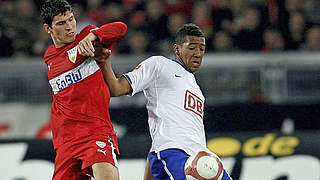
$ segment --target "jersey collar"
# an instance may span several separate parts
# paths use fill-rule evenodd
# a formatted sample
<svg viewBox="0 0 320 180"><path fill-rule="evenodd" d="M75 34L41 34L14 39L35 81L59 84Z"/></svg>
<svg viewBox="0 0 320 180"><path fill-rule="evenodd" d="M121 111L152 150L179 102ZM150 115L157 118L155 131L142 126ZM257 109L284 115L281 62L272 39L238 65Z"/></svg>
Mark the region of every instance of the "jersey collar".
<svg viewBox="0 0 320 180"><path fill-rule="evenodd" d="M190 72L187 68L186 66L176 59L173 59L171 60L179 64L186 70L189 72Z"/></svg>

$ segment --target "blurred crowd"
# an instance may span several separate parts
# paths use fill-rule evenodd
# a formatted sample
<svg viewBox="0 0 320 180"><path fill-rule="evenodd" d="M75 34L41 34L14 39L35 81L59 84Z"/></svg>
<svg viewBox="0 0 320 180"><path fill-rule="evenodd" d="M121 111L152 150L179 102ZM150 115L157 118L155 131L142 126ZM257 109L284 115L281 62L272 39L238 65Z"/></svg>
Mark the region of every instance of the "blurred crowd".
<svg viewBox="0 0 320 180"><path fill-rule="evenodd" d="M128 31L125 37L118 42L113 48L113 54L169 54L173 35L182 24L192 22L200 26L206 35L207 52L262 52L266 53L288 51L320 51L320 0L314 0L199 0L69 0L73 7L77 22L77 28L78 32L89 23L98 26L106 23L116 21L124 21L128 26ZM43 0L0 0L0 57L41 57L48 46L52 44L50 37L44 30L40 19L39 10Z"/></svg>

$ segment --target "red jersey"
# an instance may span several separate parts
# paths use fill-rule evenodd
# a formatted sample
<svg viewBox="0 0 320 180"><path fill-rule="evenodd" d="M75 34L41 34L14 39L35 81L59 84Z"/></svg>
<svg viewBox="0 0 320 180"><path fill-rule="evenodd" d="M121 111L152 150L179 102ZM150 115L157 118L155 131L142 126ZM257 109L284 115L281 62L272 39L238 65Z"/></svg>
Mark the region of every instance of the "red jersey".
<svg viewBox="0 0 320 180"><path fill-rule="evenodd" d="M85 138L101 136L108 136L112 137L116 143L116 133L110 120L109 109L110 93L108 87L104 81L102 72L93 58L82 56L78 53L77 46L79 42L91 32L97 35L100 41L106 41L109 37L112 42L125 34L123 32L111 33L100 29L93 25L89 25L80 32L76 37L75 41L58 49L53 45L49 47L45 53L44 58L46 64L48 68L48 79L53 91L52 95L53 99L51 110L51 121L50 123L53 135L53 143L55 149L64 143L69 142L75 142ZM107 24L110 28L112 26Z"/></svg>

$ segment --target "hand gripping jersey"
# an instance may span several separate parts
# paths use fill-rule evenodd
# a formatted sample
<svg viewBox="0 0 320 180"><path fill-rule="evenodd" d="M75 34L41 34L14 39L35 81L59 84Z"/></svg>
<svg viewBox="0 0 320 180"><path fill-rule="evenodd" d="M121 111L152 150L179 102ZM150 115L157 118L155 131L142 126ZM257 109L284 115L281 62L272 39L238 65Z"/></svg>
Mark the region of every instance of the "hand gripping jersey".
<svg viewBox="0 0 320 180"><path fill-rule="evenodd" d="M48 79L53 91L53 99L51 111L51 127L53 135L53 142L55 149L65 142L75 142L83 138L103 136L111 136L117 143L116 134L110 119L109 110L110 93L108 88L104 81L102 72L94 59L82 56L78 53L77 46L79 42L91 32L98 36L100 42L110 40L110 44L123 36L126 30L125 24L117 22L108 24L98 28L96 26L90 25L85 28L78 34L74 42L60 48L57 48L53 45L48 48L44 56L45 62L48 68ZM112 27L113 31L108 30Z"/></svg>
<svg viewBox="0 0 320 180"><path fill-rule="evenodd" d="M131 95L133 95L140 91L143 91L147 100L148 120L150 133L152 140L152 146L151 151L158 152L170 148L176 148L181 149L190 155L194 154L201 150L206 149L206 142L203 122L204 97L195 79L194 74L189 72L179 61L168 59L162 56L153 56L139 64L133 71L126 74L125 75L131 85L133 91Z"/></svg>

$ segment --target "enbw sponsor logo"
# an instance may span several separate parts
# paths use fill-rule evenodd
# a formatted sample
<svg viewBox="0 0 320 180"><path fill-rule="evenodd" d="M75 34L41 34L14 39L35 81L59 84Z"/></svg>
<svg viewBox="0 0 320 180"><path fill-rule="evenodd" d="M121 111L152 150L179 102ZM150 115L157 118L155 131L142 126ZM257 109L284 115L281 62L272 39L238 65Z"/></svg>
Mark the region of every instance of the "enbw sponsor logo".
<svg viewBox="0 0 320 180"><path fill-rule="evenodd" d="M64 76L63 78L57 79L55 83L58 89L61 90L73 84L74 83L79 82L83 78L81 73L80 70L81 69L76 70L78 71L72 72L71 73Z"/></svg>

